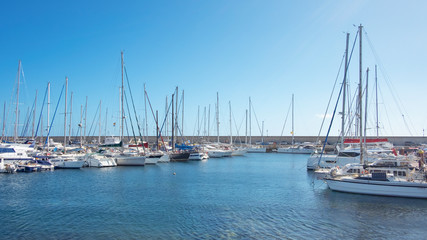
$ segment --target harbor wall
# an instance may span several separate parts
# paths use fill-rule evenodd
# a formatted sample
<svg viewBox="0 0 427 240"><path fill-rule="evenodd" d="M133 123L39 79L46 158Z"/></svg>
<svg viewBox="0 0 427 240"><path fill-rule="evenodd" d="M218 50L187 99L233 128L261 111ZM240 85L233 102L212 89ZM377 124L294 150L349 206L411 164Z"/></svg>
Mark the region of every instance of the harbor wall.
<svg viewBox="0 0 427 240"><path fill-rule="evenodd" d="M427 144L427 137L395 136L382 136L379 138L386 138L392 143L396 146L414 146L423 144ZM262 139L265 144L272 145L274 144L279 145L286 145L291 144L292 140L292 136L286 136L282 137L278 136L251 136L252 144L261 143ZM206 137L190 136L180 137L174 139L182 144L183 141L193 143L213 142L217 142L217 136ZM325 136L320 137L314 136L295 136L294 138L296 143L311 142L315 142L320 140L322 144L325 140ZM242 144L246 143L246 138L249 144L249 136L247 139L244 135L243 137L233 137L233 143L238 144L242 143ZM329 136L327 140L328 145L333 145L339 141L339 136ZM98 141L98 136L86 136L86 142L94 142L94 143ZM230 136L220 136L219 138L221 143L230 143ZM64 140L64 136L55 136L51 137L54 141L62 143ZM148 136L148 143L154 143L156 140L156 136ZM80 137L71 137L71 139L79 141ZM125 142L126 142L134 137L125 137ZM167 137L163 137L164 140L171 139ZM368 139L374 139L377 137L368 137ZM105 137L101 136L101 141L103 141Z"/></svg>

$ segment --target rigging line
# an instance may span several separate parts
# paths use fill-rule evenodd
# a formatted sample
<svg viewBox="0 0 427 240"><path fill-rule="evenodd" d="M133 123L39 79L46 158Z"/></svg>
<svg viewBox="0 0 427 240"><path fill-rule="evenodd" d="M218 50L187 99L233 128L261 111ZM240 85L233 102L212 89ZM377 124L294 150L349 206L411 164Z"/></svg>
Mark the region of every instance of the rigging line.
<svg viewBox="0 0 427 240"><path fill-rule="evenodd" d="M283 134L287 121L292 105L292 102L291 102L288 108L288 109L284 123L282 129L281 134L280 138L281 136L281 142L283 139Z"/></svg>
<svg viewBox="0 0 427 240"><path fill-rule="evenodd" d="M261 128L259 124L255 110L253 104L251 104L252 109L255 116L256 121L261 135L263 134Z"/></svg>
<svg viewBox="0 0 427 240"><path fill-rule="evenodd" d="M158 119L157 120L153 110L150 99L149 100L148 94L146 90L144 90L144 92L149 104L154 120L155 118L156 127L156 131L160 132L159 133L159 137L160 137L162 142L166 149L166 146L164 142L163 138L161 134L161 132L159 128ZM166 117L165 120L166 122ZM148 132L147 135L148 137ZM147 119L146 120L147 122ZM148 139L147 140L148 142Z"/></svg>
<svg viewBox="0 0 427 240"><path fill-rule="evenodd" d="M338 105L341 94L343 90L343 86L345 85L341 85L341 87L338 96L337 100L333 113L332 117L328 130L324 143L322 149L318 162L318 167L319 165L324 152L327 141L332 125L335 115Z"/></svg>
<svg viewBox="0 0 427 240"><path fill-rule="evenodd" d="M316 143L319 142L320 135L323 128L324 123L327 116L328 110L329 112L329 107L334 93L336 85L338 81L338 79L342 66L344 62L345 57L345 53L344 52L342 59L337 75L335 81L330 97L328 101L327 107L325 111L321 125L316 141Z"/></svg>
<svg viewBox="0 0 427 240"><path fill-rule="evenodd" d="M394 135L392 126L390 121L390 117L389 116L387 107L384 105L383 104L384 108L384 109L387 121L389 125L389 128L391 132L391 135ZM383 100L384 95L382 94L382 90L383 89L379 88L380 95L382 102L384 102L384 98Z"/></svg>
<svg viewBox="0 0 427 240"><path fill-rule="evenodd" d="M95 113L94 117L88 132L88 136L92 136L94 135L91 135L92 129L93 126L95 121L98 116L98 112L100 107L100 105L99 103ZM95 126L94 132L96 131L96 127L98 126Z"/></svg>
<svg viewBox="0 0 427 240"><path fill-rule="evenodd" d="M127 118L124 119L124 124L126 128L126 130L128 142L130 142L130 137L128 136L130 136L128 128Z"/></svg>
<svg viewBox="0 0 427 240"><path fill-rule="evenodd" d="M130 123L133 136L136 146L136 147L138 151L138 142L136 138L134 129L131 114L127 114L129 115L129 119ZM127 108L128 113L130 113L128 101L126 91L124 95L125 96L125 100ZM144 146L143 142L142 145ZM147 135L148 137L148 132ZM145 149L144 150L145 152Z"/></svg>
<svg viewBox="0 0 427 240"><path fill-rule="evenodd" d="M57 112L57 110L59 106L60 101L62 96L63 91L65 87L65 84L64 84L61 91L57 104L57 106L56 106L54 114L49 127L48 133L46 138L45 145L45 147L49 138L47 137L51 135L50 134L53 123L54 120Z"/></svg>
<svg viewBox="0 0 427 240"><path fill-rule="evenodd" d="M34 140L37 139L37 135L40 124L40 120L41 122L44 107L47 94L48 87L46 87L45 93L42 105L40 112L40 113L37 126L35 133Z"/></svg>
<svg viewBox="0 0 427 240"><path fill-rule="evenodd" d="M368 41L368 43L374 56L376 60L379 64L379 67L380 71L384 77L385 82L391 93L393 99L400 113L409 116L407 111L403 102L398 94L398 92L391 81L389 76L386 70L383 66L382 62L375 49L365 29L364 31L365 35ZM409 117L409 120L413 128L414 128L411 120ZM408 131L410 131L409 128Z"/></svg>
<svg viewBox="0 0 427 240"><path fill-rule="evenodd" d="M140 125L137 115L136 110L134 103L133 96L130 85L128 78L128 76L126 66L124 66L124 69L127 82L129 90L132 103L135 116L138 128L139 136L142 140L142 138L141 132ZM145 152L145 148L144 146L144 150ZM148 137L148 132L147 135ZM130 115L130 112L129 113Z"/></svg>
<svg viewBox="0 0 427 240"><path fill-rule="evenodd" d="M241 144L242 142L242 140L240 134L240 130L243 123L244 118L243 120L242 118L242 120L239 127L238 128L237 123L235 119L234 113L232 111L232 115L234 123L236 130L237 135L235 139L238 139Z"/></svg>

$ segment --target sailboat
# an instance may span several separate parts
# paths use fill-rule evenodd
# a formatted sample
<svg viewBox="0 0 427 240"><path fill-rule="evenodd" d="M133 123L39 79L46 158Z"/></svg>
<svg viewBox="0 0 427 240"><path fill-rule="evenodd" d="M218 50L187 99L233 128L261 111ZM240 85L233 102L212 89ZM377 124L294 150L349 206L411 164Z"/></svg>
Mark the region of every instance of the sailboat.
<svg viewBox="0 0 427 240"><path fill-rule="evenodd" d="M362 130L363 123L362 116L362 80L361 71L360 71L359 82L359 114L358 118L360 130L360 164L364 167L360 173L351 175L330 175L324 179L331 190L350 193L399 197L422 198L427 198L427 183L426 178L427 176L421 161L420 163L421 169L413 169L410 174L401 174L400 176L392 170L373 172L365 171L365 165L364 156L366 153L364 146L364 136L366 140L366 115L367 113L365 105L365 130L363 135ZM362 24L359 27L359 37L360 45L361 47L362 35ZM360 70L361 70L361 61L360 59ZM359 49L360 53L363 50Z"/></svg>
<svg viewBox="0 0 427 240"><path fill-rule="evenodd" d="M347 164L360 162L360 153L359 144L360 140L357 138L346 138L345 133L346 100L346 86L348 66L349 33L347 33L346 44L344 77L342 85L342 106L341 141L337 148L337 153L326 153L324 150L328 135L327 135L323 148L320 152L314 152L307 160L307 170L326 171L336 166L342 167ZM371 162L375 161L378 155L393 155L393 145L385 138L378 138L378 128L377 126L377 138L373 139L363 139L366 153L365 160L367 162Z"/></svg>
<svg viewBox="0 0 427 240"><path fill-rule="evenodd" d="M295 145L294 136L294 94L292 94L292 132L291 130L292 138L292 145L288 147L281 147L277 149L277 153L281 153L298 154L311 154L314 152L315 148L312 144L309 144Z"/></svg>
<svg viewBox="0 0 427 240"><path fill-rule="evenodd" d="M113 157L115 159L117 166L144 166L145 164L146 157L143 155L138 151L133 151L132 149L128 149L128 151L122 151L119 153L114 154ZM121 142L123 139L123 131L125 115L124 114L124 69L123 52L121 52L121 81L122 79L121 94Z"/></svg>
<svg viewBox="0 0 427 240"><path fill-rule="evenodd" d="M249 145L250 145L247 150L247 153L266 153L267 150L266 147L265 147L261 145L252 146L252 142L251 125L251 112L252 106L251 99L249 96Z"/></svg>

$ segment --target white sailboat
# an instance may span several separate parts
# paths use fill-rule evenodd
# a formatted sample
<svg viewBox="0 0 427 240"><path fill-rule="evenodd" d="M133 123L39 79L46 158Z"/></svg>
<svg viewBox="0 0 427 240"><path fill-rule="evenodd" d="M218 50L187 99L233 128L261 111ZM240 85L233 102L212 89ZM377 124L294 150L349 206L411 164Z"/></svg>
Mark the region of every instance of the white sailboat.
<svg viewBox="0 0 427 240"><path fill-rule="evenodd" d="M399 197L422 198L427 198L427 188L426 173L423 165L422 168L418 170L414 169L411 174L406 174L401 176L393 174L392 170L385 172L370 172L363 170L362 173L351 175L347 175L329 176L324 179L331 190L350 193ZM362 141L363 137L362 128L363 123L362 118L362 87L361 64L361 59L360 61L359 92L359 108L360 146L360 160L362 167L364 164L364 156L365 154L364 145ZM360 24L359 29L359 41L362 42L362 27ZM364 134L366 138L366 105L365 108L365 130ZM359 49L361 57L361 49Z"/></svg>
<svg viewBox="0 0 427 240"><path fill-rule="evenodd" d="M301 145L297 145L295 144L294 135L294 94L292 94L292 132L291 130L292 138L292 142L291 146L287 147L280 147L277 149L277 153L300 154L311 154L314 152L315 148L311 144Z"/></svg>

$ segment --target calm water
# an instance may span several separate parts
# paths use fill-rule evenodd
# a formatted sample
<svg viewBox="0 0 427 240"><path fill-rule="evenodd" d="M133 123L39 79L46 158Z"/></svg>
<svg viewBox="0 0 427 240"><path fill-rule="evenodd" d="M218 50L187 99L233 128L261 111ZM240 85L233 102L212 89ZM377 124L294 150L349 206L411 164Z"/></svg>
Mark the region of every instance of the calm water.
<svg viewBox="0 0 427 240"><path fill-rule="evenodd" d="M305 170L307 156L271 154L249 154L243 157L212 159L202 162L172 163L141 167L121 167L101 169L59 170L52 172L8 174L0 174L0 227L2 239L144 239L150 238L161 239L344 239L423 239L426 234L427 200L366 196L334 192L330 191L322 181L314 180L311 172Z"/></svg>

